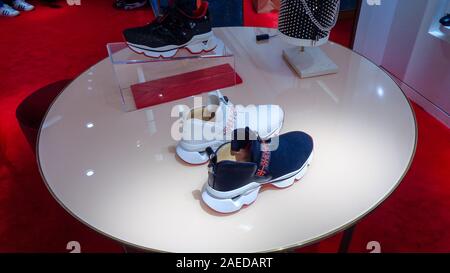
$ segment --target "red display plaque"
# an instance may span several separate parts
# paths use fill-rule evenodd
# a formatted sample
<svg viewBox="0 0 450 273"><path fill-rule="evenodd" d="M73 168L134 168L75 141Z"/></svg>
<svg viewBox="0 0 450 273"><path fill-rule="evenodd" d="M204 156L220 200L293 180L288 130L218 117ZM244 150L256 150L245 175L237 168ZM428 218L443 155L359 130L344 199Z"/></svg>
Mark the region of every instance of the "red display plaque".
<svg viewBox="0 0 450 273"><path fill-rule="evenodd" d="M196 95L206 92L229 87L242 83L242 79L229 64L224 64L194 71L137 84L132 85L131 89L137 109L141 109L147 107L184 98L189 96Z"/></svg>

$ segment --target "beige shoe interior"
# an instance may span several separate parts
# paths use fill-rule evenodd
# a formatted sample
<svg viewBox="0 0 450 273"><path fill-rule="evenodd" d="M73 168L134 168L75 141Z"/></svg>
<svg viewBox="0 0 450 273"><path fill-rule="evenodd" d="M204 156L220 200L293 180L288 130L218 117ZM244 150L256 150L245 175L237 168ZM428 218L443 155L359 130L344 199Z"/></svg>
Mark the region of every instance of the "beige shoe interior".
<svg viewBox="0 0 450 273"><path fill-rule="evenodd" d="M194 119L198 119L203 121L214 122L215 118L215 112L212 112L208 111L207 107L203 106L204 107L195 108L190 111L189 118Z"/></svg>
<svg viewBox="0 0 450 273"><path fill-rule="evenodd" d="M231 150L231 143L228 143L221 146L216 153L217 158L217 162L228 160L228 161L245 162L251 162L251 154L249 150L243 149L242 149L237 152L235 152Z"/></svg>

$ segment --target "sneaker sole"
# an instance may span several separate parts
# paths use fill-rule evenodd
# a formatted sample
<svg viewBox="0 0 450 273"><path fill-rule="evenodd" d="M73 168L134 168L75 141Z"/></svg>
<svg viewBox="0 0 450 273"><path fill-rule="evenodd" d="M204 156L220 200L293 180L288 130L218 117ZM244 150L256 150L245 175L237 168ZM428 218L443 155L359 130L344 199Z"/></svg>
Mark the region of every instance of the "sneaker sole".
<svg viewBox="0 0 450 273"><path fill-rule="evenodd" d="M127 42L128 47L133 51L139 54L143 54L148 57L155 58L170 58L176 55L179 49L185 48L192 54L199 54L203 52L208 52L213 50L216 48L217 44L216 38L214 36L212 31L207 33L199 35L193 36L191 40L185 44L179 46L175 45L170 45L158 48L152 48L142 45L135 44Z"/></svg>
<svg viewBox="0 0 450 273"><path fill-rule="evenodd" d="M185 162L192 165L201 165L206 163L210 160L204 148L200 151L189 151L185 149L179 144L176 147L176 152L177 156ZM214 149L213 150L217 149L220 145L221 144L217 145L219 143L215 143L215 145L210 147Z"/></svg>
<svg viewBox="0 0 450 273"><path fill-rule="evenodd" d="M210 194L207 189L204 189L202 193L202 200L212 209L218 212L223 213L231 213L235 212L239 210L245 205L249 205L256 201L259 192L262 186L270 184L278 188L286 188L293 185L297 181L301 179L306 173L311 163L313 156L312 152L308 159L300 169L296 171L293 175L287 178L283 179L278 179L275 181L270 181L261 185L261 184L255 188L247 189L243 188L245 192L232 198L227 198L223 199L215 197ZM208 185L205 187L209 187Z"/></svg>

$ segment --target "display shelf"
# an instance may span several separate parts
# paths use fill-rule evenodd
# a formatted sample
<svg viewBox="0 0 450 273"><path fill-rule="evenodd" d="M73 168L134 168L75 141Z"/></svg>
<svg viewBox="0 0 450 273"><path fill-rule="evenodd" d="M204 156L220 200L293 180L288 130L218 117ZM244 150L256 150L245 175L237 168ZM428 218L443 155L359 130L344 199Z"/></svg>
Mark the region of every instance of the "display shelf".
<svg viewBox="0 0 450 273"><path fill-rule="evenodd" d="M110 60L113 67L116 80L121 95L123 110L127 112L137 110L144 107L166 102L201 93L215 90L216 88L232 86L236 84L238 80L235 71L235 57L219 38L215 38L217 46L211 51L194 54L185 49L180 49L175 56L168 58L152 58L135 52L129 48L125 42L111 43L106 44ZM212 83L220 82L223 84L205 84L209 76ZM197 88L184 89L188 85L195 86L197 82L199 84ZM165 82L167 86L160 86ZM210 74L215 71L215 75ZM147 100L142 103L142 99Z"/></svg>

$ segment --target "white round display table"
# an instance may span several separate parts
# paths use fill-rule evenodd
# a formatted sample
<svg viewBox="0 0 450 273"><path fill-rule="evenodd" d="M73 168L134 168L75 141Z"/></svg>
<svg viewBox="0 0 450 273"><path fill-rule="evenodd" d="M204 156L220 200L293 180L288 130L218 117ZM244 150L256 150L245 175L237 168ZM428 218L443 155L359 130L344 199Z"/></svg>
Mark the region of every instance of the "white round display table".
<svg viewBox="0 0 450 273"><path fill-rule="evenodd" d="M201 200L201 190L207 179L207 165L191 166L182 163L175 155L176 141L171 138L171 127L177 118L170 117L172 106L179 104L193 105L192 97L131 112L123 111L110 60L106 58L82 74L61 93L49 110L41 128L38 141L38 162L46 185L57 201L76 218L95 230L127 245L148 250L176 252L253 252L283 250L312 243L350 227L375 208L395 190L407 171L414 155L417 135L415 117L407 99L395 82L381 69L363 57L337 44L329 43L321 47L339 67L339 73L301 80L282 58L282 49L290 46L277 37L259 45L255 41L255 33L267 30L251 28L215 28L215 33L236 56L236 69L243 80L242 84L221 91L235 104L278 104L285 110L285 120L282 133L295 130L305 131L313 137L315 146L313 161L305 177L290 187L283 190L268 186L261 191L256 202L231 215L219 214L208 208Z"/></svg>

